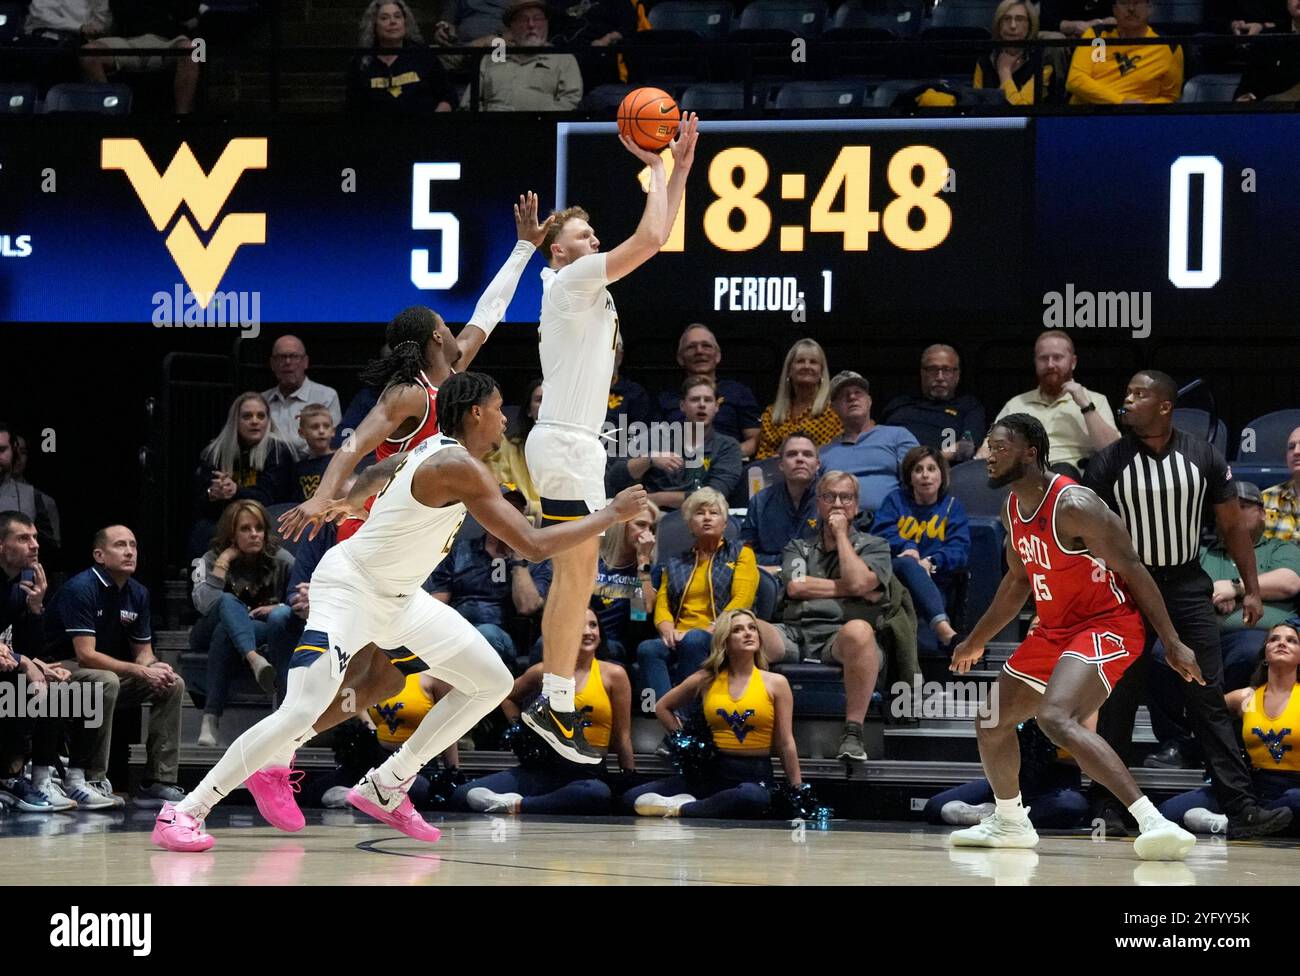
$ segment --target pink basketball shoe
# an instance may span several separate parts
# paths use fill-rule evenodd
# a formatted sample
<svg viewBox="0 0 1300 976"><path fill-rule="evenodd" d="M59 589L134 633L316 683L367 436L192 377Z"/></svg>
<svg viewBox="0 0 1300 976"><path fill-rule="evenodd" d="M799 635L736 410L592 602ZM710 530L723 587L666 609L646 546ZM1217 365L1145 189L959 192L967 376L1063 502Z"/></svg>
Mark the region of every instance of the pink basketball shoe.
<svg viewBox="0 0 1300 976"><path fill-rule="evenodd" d="M300 784L305 774L302 770L292 770L288 767L269 767L251 774L244 784L252 795L261 814L270 824L283 831L294 832L301 830L305 825L305 819L293 795L301 790Z"/></svg>
<svg viewBox="0 0 1300 976"><path fill-rule="evenodd" d="M156 819L151 838L152 843L167 850L177 852L201 852L209 850L216 842L210 834L204 834L202 821L178 811L173 803L169 802L164 804Z"/></svg>
<svg viewBox="0 0 1300 976"><path fill-rule="evenodd" d="M425 821L415 809L406 792L406 784L397 789L384 789L375 783L375 770L371 770L348 794L347 799L353 807L415 839L432 843L439 839L440 831Z"/></svg>

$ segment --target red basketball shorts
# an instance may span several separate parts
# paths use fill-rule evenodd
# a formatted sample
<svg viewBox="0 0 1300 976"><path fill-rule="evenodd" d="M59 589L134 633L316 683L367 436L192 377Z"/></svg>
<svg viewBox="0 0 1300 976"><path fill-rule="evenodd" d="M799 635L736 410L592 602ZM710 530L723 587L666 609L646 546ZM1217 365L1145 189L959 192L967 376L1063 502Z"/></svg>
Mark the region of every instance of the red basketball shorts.
<svg viewBox="0 0 1300 976"><path fill-rule="evenodd" d="M1043 693L1061 657L1072 657L1094 665L1109 693L1127 669L1143 653L1145 641L1145 627L1139 614L1131 613L1117 616L1093 618L1074 630L1048 630L1040 627L1027 636L1005 664L1005 671Z"/></svg>

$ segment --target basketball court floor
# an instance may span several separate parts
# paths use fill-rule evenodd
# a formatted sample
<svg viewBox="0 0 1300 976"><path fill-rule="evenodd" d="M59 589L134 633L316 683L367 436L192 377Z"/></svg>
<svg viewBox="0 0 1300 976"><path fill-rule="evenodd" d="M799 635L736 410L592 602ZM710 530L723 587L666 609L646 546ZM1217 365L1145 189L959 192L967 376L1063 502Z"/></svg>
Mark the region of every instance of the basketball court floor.
<svg viewBox="0 0 1300 976"><path fill-rule="evenodd" d="M81 886L150 885L683 885L840 884L863 885L1292 885L1300 874L1300 848L1295 839L1226 843L1222 838L1202 838L1185 863L1141 862L1133 854L1131 839L1093 839L1089 834L1043 834L1036 851L953 850L946 841L948 829L896 823L833 822L826 830L782 822L751 823L601 818L496 817L476 814L427 814L444 831L438 844L424 845L351 811L307 811L307 829L291 836L268 826L249 807L214 811L207 824L218 845L205 854L169 853L151 847L152 814L146 811L53 815L8 813L0 817L0 884Z"/></svg>

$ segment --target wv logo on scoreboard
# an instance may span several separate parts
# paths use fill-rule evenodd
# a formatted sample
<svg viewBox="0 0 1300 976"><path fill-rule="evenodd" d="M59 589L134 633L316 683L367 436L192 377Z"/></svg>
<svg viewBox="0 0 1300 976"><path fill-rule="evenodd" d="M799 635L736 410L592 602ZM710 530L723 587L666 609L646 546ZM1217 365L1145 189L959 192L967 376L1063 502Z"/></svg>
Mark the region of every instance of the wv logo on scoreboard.
<svg viewBox="0 0 1300 976"><path fill-rule="evenodd" d="M166 238L166 245L187 285L202 308L206 308L240 246L266 243L266 213L228 213L218 222L223 207L245 170L267 168L267 138L235 138L230 141L210 172L204 173L187 143L182 143L165 171L160 175L137 139L105 138L101 145L101 170L123 170L158 232L164 231L184 202L205 233L217 224L206 246L201 242L189 217L182 213Z"/></svg>

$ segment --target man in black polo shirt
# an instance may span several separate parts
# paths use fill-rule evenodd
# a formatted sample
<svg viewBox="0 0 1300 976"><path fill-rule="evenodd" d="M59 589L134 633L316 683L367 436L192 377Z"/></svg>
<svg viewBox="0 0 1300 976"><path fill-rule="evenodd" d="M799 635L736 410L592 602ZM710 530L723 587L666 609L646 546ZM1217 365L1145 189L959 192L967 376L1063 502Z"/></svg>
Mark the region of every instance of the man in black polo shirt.
<svg viewBox="0 0 1300 976"><path fill-rule="evenodd" d="M882 416L881 424L900 426L910 431L920 444L941 452L950 464L960 463L972 457L985 432L985 409L973 395L957 393L960 377L960 360L955 348L944 344L933 344L922 352L920 371L921 395L900 395L889 402Z"/></svg>
<svg viewBox="0 0 1300 976"><path fill-rule="evenodd" d="M1138 555L1156 582L1183 641L1195 651L1205 684L1182 682L1189 722L1204 753L1217 797L1229 819L1228 838L1245 838L1275 833L1287 827L1293 817L1290 809L1262 810L1253 795L1250 776L1225 705L1218 621L1212 600L1213 584L1198 564L1200 531L1206 501L1212 504L1220 536L1240 572L1244 592L1242 617L1246 627L1252 627L1263 613L1253 545L1240 514L1227 463L1217 449L1172 427L1172 414L1178 386L1166 373L1145 369L1129 380L1122 422L1127 435L1092 456L1084 480L1123 520ZM1100 713L1097 732L1123 756L1131 743L1134 714L1144 692L1152 655L1145 653L1123 676ZM1122 823L1107 815L1108 826L1122 828Z"/></svg>
<svg viewBox="0 0 1300 976"><path fill-rule="evenodd" d="M148 589L132 578L137 566L137 544L133 532L124 525L111 525L96 532L93 548L94 566L71 578L58 592L47 616L47 658L64 661L74 680L104 684L104 717L99 729L78 729L73 737L68 787L79 785L82 779L99 793L105 791L114 713L117 705L151 704L144 783L135 798L138 806L157 806L182 799L185 793L176 786L179 756L181 709L185 688L183 678L153 655Z"/></svg>
<svg viewBox="0 0 1300 976"><path fill-rule="evenodd" d="M684 380L704 376L714 382L718 407L714 428L715 432L734 438L740 444L742 457L754 457L760 432L760 408L752 391L744 384L734 380L717 378L717 369L722 359L719 342L711 329L699 322L687 326L679 339L677 360L685 372ZM681 408L682 389L680 385L658 394L658 420L682 423L686 418Z"/></svg>

